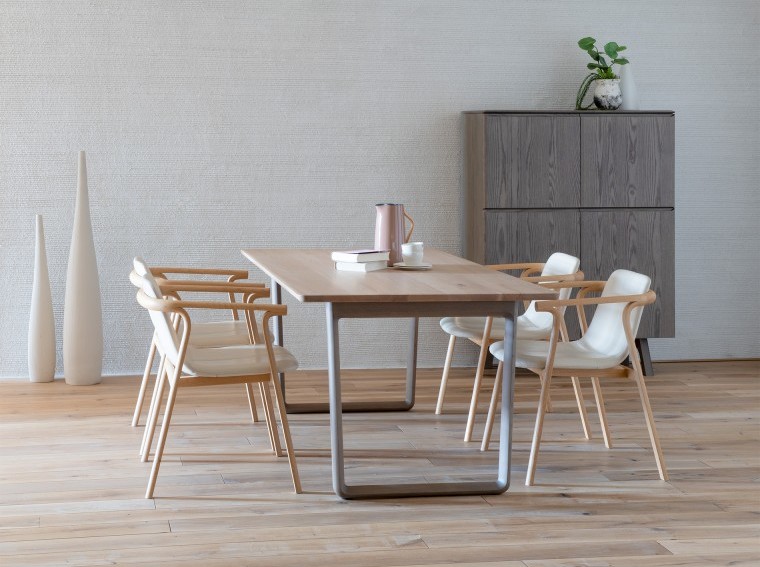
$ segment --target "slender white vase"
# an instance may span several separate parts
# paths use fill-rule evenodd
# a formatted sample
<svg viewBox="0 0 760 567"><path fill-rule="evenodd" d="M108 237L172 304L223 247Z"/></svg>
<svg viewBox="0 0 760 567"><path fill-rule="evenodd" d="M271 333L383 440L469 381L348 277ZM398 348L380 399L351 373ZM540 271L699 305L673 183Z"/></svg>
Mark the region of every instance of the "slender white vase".
<svg viewBox="0 0 760 567"><path fill-rule="evenodd" d="M43 220L41 215L36 215L36 235L33 284L28 335L28 359L29 377L31 382L50 382L54 380L56 361L56 349L55 324L46 253Z"/></svg>
<svg viewBox="0 0 760 567"><path fill-rule="evenodd" d="M621 109L626 110L640 110L640 105L638 93L630 63L622 66L620 74L621 80L622 102Z"/></svg>
<svg viewBox="0 0 760 567"><path fill-rule="evenodd" d="M63 364L66 384L77 385L92 385L100 382L102 373L103 342L101 301L97 266L89 206L85 152L80 150L78 165L78 182L73 231L67 273L65 296L63 335Z"/></svg>

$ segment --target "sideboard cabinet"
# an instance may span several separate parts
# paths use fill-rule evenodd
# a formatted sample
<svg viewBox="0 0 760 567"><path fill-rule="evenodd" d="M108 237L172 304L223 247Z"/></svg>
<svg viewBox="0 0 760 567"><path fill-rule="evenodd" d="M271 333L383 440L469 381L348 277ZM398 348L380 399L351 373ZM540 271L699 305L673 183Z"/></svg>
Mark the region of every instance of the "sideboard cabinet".
<svg viewBox="0 0 760 567"><path fill-rule="evenodd" d="M638 333L639 338L675 336L674 243L674 115L673 111L597 112L480 111L465 113L466 149L467 220L465 251L469 259L486 264L545 260L552 252L561 251L578 256L587 279L606 279L614 269L625 268L649 275L659 299L645 310Z"/></svg>

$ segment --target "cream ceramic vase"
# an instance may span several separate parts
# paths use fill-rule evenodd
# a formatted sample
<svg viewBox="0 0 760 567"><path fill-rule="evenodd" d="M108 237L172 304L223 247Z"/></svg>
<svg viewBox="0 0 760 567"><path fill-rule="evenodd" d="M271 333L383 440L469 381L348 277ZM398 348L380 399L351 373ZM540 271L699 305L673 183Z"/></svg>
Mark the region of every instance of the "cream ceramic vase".
<svg viewBox="0 0 760 567"><path fill-rule="evenodd" d="M598 79L594 81L594 91L593 93L594 103L597 108L603 110L615 110L621 106L623 99L620 87L620 79Z"/></svg>
<svg viewBox="0 0 760 567"><path fill-rule="evenodd" d="M620 74L621 86L621 90L623 98L622 102L621 109L626 110L640 110L640 105L637 88L634 79L630 63L622 66Z"/></svg>
<svg viewBox="0 0 760 567"><path fill-rule="evenodd" d="M78 182L73 231L67 273L65 296L63 335L63 361L65 382L72 385L91 385L101 382L103 349L102 318L98 273L89 207L85 151L80 151L78 166Z"/></svg>
<svg viewBox="0 0 760 567"><path fill-rule="evenodd" d="M36 234L32 294L28 335L28 359L29 377L31 382L50 382L54 380L56 361L56 347L55 324L47 262L43 222L42 215L36 215Z"/></svg>

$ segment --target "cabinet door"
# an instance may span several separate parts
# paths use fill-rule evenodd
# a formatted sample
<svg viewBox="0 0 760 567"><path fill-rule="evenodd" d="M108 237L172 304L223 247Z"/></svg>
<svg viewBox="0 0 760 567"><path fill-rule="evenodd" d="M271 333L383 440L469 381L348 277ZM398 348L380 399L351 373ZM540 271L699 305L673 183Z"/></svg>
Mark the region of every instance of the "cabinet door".
<svg viewBox="0 0 760 567"><path fill-rule="evenodd" d="M595 115L581 116L581 207L674 207L674 116L666 114L650 115Z"/></svg>
<svg viewBox="0 0 760 567"><path fill-rule="evenodd" d="M578 257L580 251L579 218L579 210L513 210L485 211L485 236L486 240L485 263L490 264L517 262L544 262L554 252L564 252Z"/></svg>
<svg viewBox="0 0 760 567"><path fill-rule="evenodd" d="M486 238L485 263L490 264L521 262L544 262L553 252L563 252L581 258L581 269L583 269L583 258L580 254L580 212L576 209L557 209L555 210L531 210L487 211L485 215L485 234ZM575 340L581 335L577 317L574 312L565 316L570 337Z"/></svg>
<svg viewBox="0 0 760 567"><path fill-rule="evenodd" d="M580 129L579 117L570 115L500 115L490 114L486 116L485 133L485 162L486 208L532 208L577 207L580 201L580 155L579 151Z"/></svg>
<svg viewBox="0 0 760 567"><path fill-rule="evenodd" d="M629 209L625 210L581 211L581 266L587 279L606 279L616 269L627 269L648 275L652 280L652 288L657 294L657 300L654 305L645 306L637 337L673 337L675 333L674 245L674 211L666 209Z"/></svg>

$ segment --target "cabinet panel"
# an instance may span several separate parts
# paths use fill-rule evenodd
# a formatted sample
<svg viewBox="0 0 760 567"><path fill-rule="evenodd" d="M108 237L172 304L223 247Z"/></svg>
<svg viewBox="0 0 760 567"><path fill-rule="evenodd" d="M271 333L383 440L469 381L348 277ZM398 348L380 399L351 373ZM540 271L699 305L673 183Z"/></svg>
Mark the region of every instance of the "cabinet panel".
<svg viewBox="0 0 760 567"><path fill-rule="evenodd" d="M674 245L674 210L619 209L603 211L581 211L581 266L587 279L606 279L614 269L624 268L646 274L652 279L652 287L658 296L655 304L645 307L637 337L673 337L675 333Z"/></svg>
<svg viewBox="0 0 760 567"><path fill-rule="evenodd" d="M674 115L656 115L590 115L581 117L581 207L674 207Z"/></svg>
<svg viewBox="0 0 760 567"><path fill-rule="evenodd" d="M552 252L563 252L580 257L580 237L578 228L580 217L579 210L515 210L485 211L485 236L486 240L485 263L490 264L514 262L544 262Z"/></svg>
<svg viewBox="0 0 760 567"><path fill-rule="evenodd" d="M581 258L581 269L583 269L583 258L580 254L580 213L578 209L558 209L556 210L533 210L487 211L485 215L486 256L485 263L490 264L521 262L544 262L553 252L563 252ZM572 339L580 338L580 326L574 312L566 315L568 331Z"/></svg>
<svg viewBox="0 0 760 567"><path fill-rule="evenodd" d="M486 208L532 208L577 207L580 202L580 124L578 116L568 115L543 116L507 115L487 115L485 127Z"/></svg>

